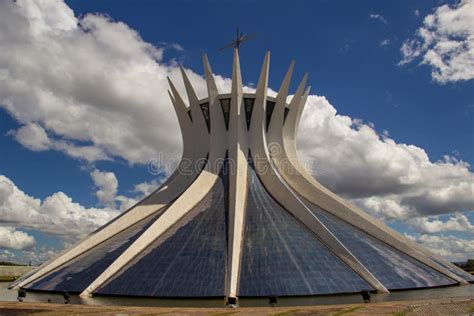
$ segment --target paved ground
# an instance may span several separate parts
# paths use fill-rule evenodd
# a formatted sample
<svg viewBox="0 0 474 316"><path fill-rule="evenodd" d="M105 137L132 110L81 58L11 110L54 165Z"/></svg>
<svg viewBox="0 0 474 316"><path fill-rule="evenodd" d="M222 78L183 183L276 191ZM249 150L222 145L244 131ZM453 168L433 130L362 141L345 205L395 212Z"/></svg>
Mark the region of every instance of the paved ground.
<svg viewBox="0 0 474 316"><path fill-rule="evenodd" d="M474 315L474 297L462 298L440 300L408 301L399 301L368 304L324 305L314 306L290 307L238 308L234 309L224 308L190 308L144 307L100 306L76 305L63 305L39 303L0 302L0 315L33 315L37 316L50 315L161 315L174 315L288 315L392 315L402 316L407 315Z"/></svg>

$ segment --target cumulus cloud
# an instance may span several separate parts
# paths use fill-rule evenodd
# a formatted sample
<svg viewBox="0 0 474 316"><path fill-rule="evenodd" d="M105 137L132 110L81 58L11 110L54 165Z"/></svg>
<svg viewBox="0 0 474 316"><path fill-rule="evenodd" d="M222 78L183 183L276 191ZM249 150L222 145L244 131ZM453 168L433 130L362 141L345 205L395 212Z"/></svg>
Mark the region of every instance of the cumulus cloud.
<svg viewBox="0 0 474 316"><path fill-rule="evenodd" d="M74 158L82 159L87 161L106 160L110 160L106 153L99 147L83 145L79 146L71 142L62 140L52 139L47 133L43 127L36 123L30 123L23 126L17 130L9 133L13 135L20 144L33 151L56 150L60 151Z"/></svg>
<svg viewBox="0 0 474 316"><path fill-rule="evenodd" d="M154 180L147 182L143 182L135 185L131 193L132 196L117 195L119 185L118 180L113 172L102 171L95 168L90 174L96 189L96 196L100 204L108 209L114 209L118 208L121 211L127 210L139 201L157 189L160 183L158 180Z"/></svg>
<svg viewBox="0 0 474 316"><path fill-rule="evenodd" d="M34 247L35 243L35 238L22 231L17 230L13 227L0 227L0 248L7 248L16 249L20 250L27 249Z"/></svg>
<svg viewBox="0 0 474 316"><path fill-rule="evenodd" d="M441 220L439 216L419 218L414 218L407 221L408 224L414 228L419 232L424 233L436 233L453 231L464 232L468 234L474 235L474 226L467 217L463 214L455 214L454 216L450 216L446 221Z"/></svg>
<svg viewBox="0 0 474 316"><path fill-rule="evenodd" d="M7 261L14 259L16 255L7 249L0 249L0 261L9 262Z"/></svg>
<svg viewBox="0 0 474 316"><path fill-rule="evenodd" d="M59 236L66 239L76 239L90 232L111 220L118 214L118 211L112 209L86 208L79 204L72 201L72 199L62 192L57 192L47 197L43 201L28 195L21 190L7 177L0 175L0 218L2 222L12 226L38 230L51 235Z"/></svg>
<svg viewBox="0 0 474 316"><path fill-rule="evenodd" d="M121 157L130 163L145 163L160 151L174 157L180 153L180 137L177 121L166 90L166 77L171 76L178 84L179 70L176 66L161 63L163 49L144 42L136 32L121 22L115 22L104 16L90 14L78 19L63 1L1 1L0 9L0 103L19 123L26 125L16 133L17 139L26 146L35 150L58 149L76 157L91 160L109 157ZM81 148L82 143L87 143L89 147ZM55 136L55 141L51 141L51 135ZM38 146L33 140L40 140ZM97 152L90 153L91 148Z"/></svg>
<svg viewBox="0 0 474 316"><path fill-rule="evenodd" d="M150 194L157 189L160 185L159 181L155 180L151 180L153 181L146 181L138 184L134 186L134 192L140 193L141 195L146 196Z"/></svg>
<svg viewBox="0 0 474 316"><path fill-rule="evenodd" d="M124 211L128 209L137 203L143 197L138 197L136 198L122 195L118 195L115 200L119 203L119 207L120 211Z"/></svg>
<svg viewBox="0 0 474 316"><path fill-rule="evenodd" d="M25 264L38 265L50 259L58 254L59 250L44 245L42 246L37 246L33 248L27 249L18 250L12 249L0 249L0 261L4 261Z"/></svg>
<svg viewBox="0 0 474 316"><path fill-rule="evenodd" d="M168 48L169 48L173 49L179 52L183 52L184 50L184 49L180 44L176 43L159 42L159 47Z"/></svg>
<svg viewBox="0 0 474 316"><path fill-rule="evenodd" d="M474 210L474 182L472 177L455 182L450 180L444 182L440 181L437 188L424 188L417 195L413 194L405 196L400 200L403 205L409 205L415 207L421 214L436 214L456 212L458 210Z"/></svg>
<svg viewBox="0 0 474 316"><path fill-rule="evenodd" d="M114 201L118 203L120 211L124 211L128 209L137 203L141 200L149 195L159 187L162 181L156 180L152 180L150 181L146 181L135 185L133 190L129 193L134 196L118 195L114 197Z"/></svg>
<svg viewBox="0 0 474 316"><path fill-rule="evenodd" d="M406 235L409 238L416 242L421 244L433 252L446 258L454 262L463 261L470 258L473 258L474 254L474 244L471 239L466 239L450 235L445 236L443 235L431 235L423 234L418 236Z"/></svg>
<svg viewBox="0 0 474 316"><path fill-rule="evenodd" d="M51 146L51 142L46 132L42 127L37 124L29 124L24 126L17 130L18 131L13 132L17 141L27 148L34 151L40 151L49 149Z"/></svg>
<svg viewBox="0 0 474 316"><path fill-rule="evenodd" d="M326 98L317 96L310 96L302 116L298 137L298 147L303 160L312 162L312 171L318 179L333 190L351 199L357 204L383 218L392 219L434 214L450 213L456 211L469 211L474 209L474 178L468 164L451 157L446 156L442 161L432 162L424 150L416 146L397 143L386 134L380 136L373 127L358 120L339 114Z"/></svg>
<svg viewBox="0 0 474 316"><path fill-rule="evenodd" d="M98 190L97 189L96 195L100 203L105 206L112 208L115 208L115 201L118 188L118 180L113 172L105 172L95 169L90 174L93 181Z"/></svg>
<svg viewBox="0 0 474 316"><path fill-rule="evenodd" d="M121 212L132 206L158 186L158 181L144 182L136 185L132 193L137 197L129 197L121 195L117 195L118 181L114 173L94 169L90 174L97 189L96 195L99 202L105 208L87 208L75 202L63 192L54 193L42 201L28 195L20 189L6 176L0 175L0 222L7 226L0 226L0 260L11 260L24 263L41 263L55 255L60 249L50 247L46 244L36 246L35 238L22 230L17 230L18 227L35 230L54 237L58 237L64 248L111 220ZM7 249L21 250L18 252L12 252Z"/></svg>
<svg viewBox="0 0 474 316"><path fill-rule="evenodd" d="M393 196L372 196L367 198L353 199L352 200L353 203L362 209L370 213L374 216L378 218L383 220L387 220L402 219L407 218L417 213L413 210L406 206L401 205L400 201L397 195Z"/></svg>
<svg viewBox="0 0 474 316"><path fill-rule="evenodd" d="M474 78L474 0L463 0L454 6L444 5L436 8L433 13L428 15L424 18L423 25L417 30L415 38L407 39L403 44L400 50L403 57L399 64L401 65L409 63L420 57L421 59L421 64L428 65L432 68L432 77L434 81L443 84L449 82L466 81Z"/></svg>

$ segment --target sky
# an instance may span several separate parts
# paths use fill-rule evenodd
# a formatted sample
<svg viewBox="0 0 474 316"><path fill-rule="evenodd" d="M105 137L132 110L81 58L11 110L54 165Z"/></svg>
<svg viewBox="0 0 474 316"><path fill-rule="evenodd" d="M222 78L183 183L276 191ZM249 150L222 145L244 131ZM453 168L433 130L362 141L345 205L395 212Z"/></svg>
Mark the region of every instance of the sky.
<svg viewBox="0 0 474 316"><path fill-rule="evenodd" d="M314 162L311 171L323 184L403 234L454 262L474 258L474 14L474 0L453 1L114 1L7 0L0 3L0 260L38 264L110 220L155 189L170 173L181 152L180 132L173 108L167 94L169 75L184 95L178 65L185 67L200 97L206 96L201 60L203 52L208 54L220 91L230 91L232 53L218 50L233 39L236 27L257 37L242 46L240 54L243 80L248 90L255 86L265 51L271 51L269 87L276 92L292 59L296 60L292 92L306 71L310 74L308 82L312 87L302 118L298 138L298 148L301 159Z"/></svg>

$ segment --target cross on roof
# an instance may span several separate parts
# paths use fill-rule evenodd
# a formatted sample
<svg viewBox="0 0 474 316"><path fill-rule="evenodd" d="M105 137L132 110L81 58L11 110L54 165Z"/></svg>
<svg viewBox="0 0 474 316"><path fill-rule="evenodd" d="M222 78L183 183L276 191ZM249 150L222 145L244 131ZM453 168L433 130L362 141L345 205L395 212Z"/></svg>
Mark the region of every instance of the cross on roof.
<svg viewBox="0 0 474 316"><path fill-rule="evenodd" d="M232 47L237 49L238 51L242 43L247 41L256 37L256 33L248 35L241 32L239 32L239 28L237 27L236 33L236 37L235 38L232 42L225 46L219 49L222 51L225 49Z"/></svg>

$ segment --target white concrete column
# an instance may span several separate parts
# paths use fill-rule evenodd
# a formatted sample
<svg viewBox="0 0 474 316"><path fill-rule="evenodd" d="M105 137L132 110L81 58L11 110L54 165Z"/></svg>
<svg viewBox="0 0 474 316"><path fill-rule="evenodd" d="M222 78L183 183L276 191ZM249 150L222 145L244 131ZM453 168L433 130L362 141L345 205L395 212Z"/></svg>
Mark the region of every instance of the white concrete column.
<svg viewBox="0 0 474 316"><path fill-rule="evenodd" d="M228 147L229 169L229 241L228 273L226 295L229 297L237 297L240 268L241 253L245 214L245 205L247 197L248 182L247 159L248 154L246 116L243 101L243 91L239 57L238 50L234 48L234 53L232 77L231 100L229 118Z"/></svg>

